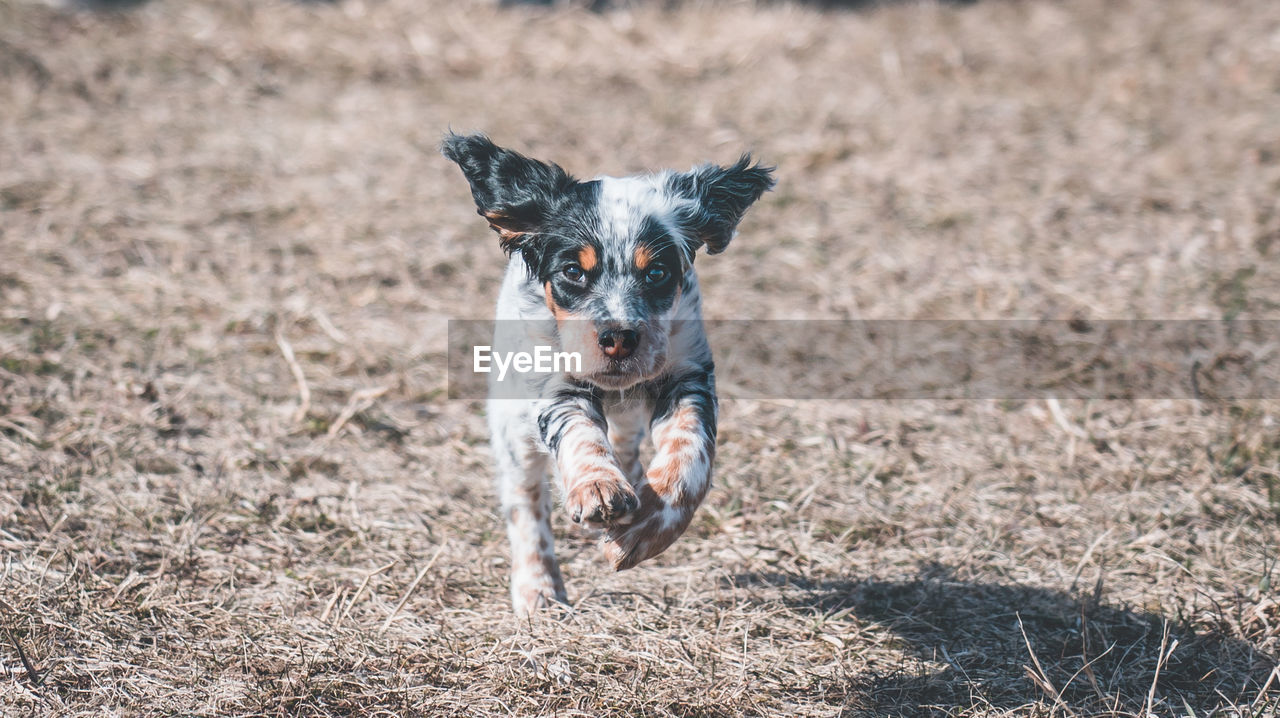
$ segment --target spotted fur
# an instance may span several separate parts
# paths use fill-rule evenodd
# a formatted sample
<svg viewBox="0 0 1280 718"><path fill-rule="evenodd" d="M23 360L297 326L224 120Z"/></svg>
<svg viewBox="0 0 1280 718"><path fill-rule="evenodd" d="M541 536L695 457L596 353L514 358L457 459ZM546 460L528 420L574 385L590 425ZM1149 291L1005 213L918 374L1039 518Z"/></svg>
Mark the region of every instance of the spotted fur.
<svg viewBox="0 0 1280 718"><path fill-rule="evenodd" d="M548 474L555 475L570 519L602 530L604 555L621 571L662 552L684 532L710 488L715 449L717 409L712 355L702 328L700 292L693 265L699 247L712 254L725 250L747 208L773 185L772 169L753 164L747 154L729 168L706 164L689 171L579 181L555 164L540 162L494 144L483 135L448 135L442 153L459 165L470 186L477 210L498 233L502 248L511 256L498 300L495 349L543 344L582 354L581 371L521 376L528 400L490 399L488 413L501 498L512 548L512 603L519 613L567 599L552 544ZM653 438L654 455L647 470L640 461L640 446L646 435Z"/></svg>

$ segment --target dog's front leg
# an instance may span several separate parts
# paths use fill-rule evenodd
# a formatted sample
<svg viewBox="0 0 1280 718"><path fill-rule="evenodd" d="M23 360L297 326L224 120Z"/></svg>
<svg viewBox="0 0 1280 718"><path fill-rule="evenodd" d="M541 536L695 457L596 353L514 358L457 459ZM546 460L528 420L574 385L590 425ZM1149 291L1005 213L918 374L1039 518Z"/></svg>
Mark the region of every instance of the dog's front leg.
<svg viewBox="0 0 1280 718"><path fill-rule="evenodd" d="M573 521L595 527L614 525L626 522L639 505L635 491L627 480L608 441L606 423L599 400L586 388L560 391L540 412L538 423L541 435L553 458L562 484L565 505Z"/></svg>
<svg viewBox="0 0 1280 718"><path fill-rule="evenodd" d="M716 436L716 405L713 376L709 370L673 379L664 388L655 404L651 430L656 452L639 490L640 506L629 525L609 527L604 551L617 570L627 569L662 552L684 532L710 487Z"/></svg>

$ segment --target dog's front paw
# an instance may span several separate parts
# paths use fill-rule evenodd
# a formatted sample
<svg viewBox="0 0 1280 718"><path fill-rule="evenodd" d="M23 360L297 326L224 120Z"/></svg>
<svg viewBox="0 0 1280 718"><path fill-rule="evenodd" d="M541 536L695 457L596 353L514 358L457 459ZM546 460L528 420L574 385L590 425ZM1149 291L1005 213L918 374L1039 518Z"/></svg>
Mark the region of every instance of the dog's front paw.
<svg viewBox="0 0 1280 718"><path fill-rule="evenodd" d="M610 471L598 470L590 476L581 478L566 494L565 505L574 523L586 524L594 528L626 523L640 505L634 490L619 470Z"/></svg>
<svg viewBox="0 0 1280 718"><path fill-rule="evenodd" d="M618 571L628 569L665 551L689 527L697 504L670 503L646 484L639 489L640 505L628 525L613 525L608 527L603 547L606 557Z"/></svg>

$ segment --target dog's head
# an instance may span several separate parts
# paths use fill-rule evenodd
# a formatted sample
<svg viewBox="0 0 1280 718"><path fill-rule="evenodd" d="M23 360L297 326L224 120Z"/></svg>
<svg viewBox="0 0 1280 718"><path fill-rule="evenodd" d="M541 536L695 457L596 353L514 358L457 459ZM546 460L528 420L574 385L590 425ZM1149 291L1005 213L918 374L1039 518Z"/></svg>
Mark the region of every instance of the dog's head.
<svg viewBox="0 0 1280 718"><path fill-rule="evenodd" d="M535 160L495 145L483 135L450 135L443 141L442 153L460 166L469 183L478 211L498 233L504 251L519 254L542 289L546 303L556 320L563 350L577 352L582 356L582 371L575 377L608 389L621 389L661 374L667 363L671 328L682 292L692 276L695 251L703 246L710 255L726 249L745 210L774 184L770 169L753 164L747 154L731 167L703 165L686 172L578 181L556 165Z"/></svg>

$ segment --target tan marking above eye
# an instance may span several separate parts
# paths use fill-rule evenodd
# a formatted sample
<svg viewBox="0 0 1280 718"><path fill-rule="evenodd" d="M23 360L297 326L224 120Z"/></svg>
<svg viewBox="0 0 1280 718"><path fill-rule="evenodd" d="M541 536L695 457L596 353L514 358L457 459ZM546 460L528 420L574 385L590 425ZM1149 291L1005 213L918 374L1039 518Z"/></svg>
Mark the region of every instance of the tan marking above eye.
<svg viewBox="0 0 1280 718"><path fill-rule="evenodd" d="M635 250L634 257L636 267L641 270L646 269L651 262L653 258L650 250L646 247L641 246Z"/></svg>
<svg viewBox="0 0 1280 718"><path fill-rule="evenodd" d="M591 271L598 264L598 258L595 249L589 245L581 249L578 256L579 264L584 271Z"/></svg>

